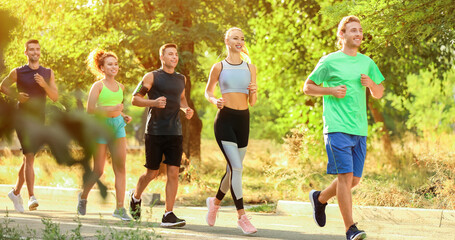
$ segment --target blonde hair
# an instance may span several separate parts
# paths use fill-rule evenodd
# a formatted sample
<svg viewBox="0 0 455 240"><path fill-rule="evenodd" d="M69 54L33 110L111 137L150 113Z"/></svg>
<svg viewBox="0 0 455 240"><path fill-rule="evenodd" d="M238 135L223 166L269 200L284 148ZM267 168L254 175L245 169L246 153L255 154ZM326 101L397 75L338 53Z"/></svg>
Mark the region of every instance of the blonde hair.
<svg viewBox="0 0 455 240"><path fill-rule="evenodd" d="M340 49L342 48L342 40L340 37L340 32L346 33L346 24L353 22L357 22L360 23L360 22L359 18L353 15L351 15L343 18L338 25L337 35L338 39L337 43L337 47Z"/></svg>
<svg viewBox="0 0 455 240"><path fill-rule="evenodd" d="M93 74L98 78L103 78L104 74L102 70L101 71L101 66L103 66L107 57L113 57L117 60L119 59L118 58L115 53L111 52L108 52L102 49L97 48L92 51L88 56L86 60L87 66L88 68L91 72Z"/></svg>
<svg viewBox="0 0 455 240"><path fill-rule="evenodd" d="M241 59L246 62L251 63L251 59L249 55L249 52L246 46L247 45L243 45L242 50L240 54L241 54ZM237 30L242 32L243 33L242 29L241 29L237 27L232 27L228 29L225 34L225 39L226 41L229 37L232 31Z"/></svg>

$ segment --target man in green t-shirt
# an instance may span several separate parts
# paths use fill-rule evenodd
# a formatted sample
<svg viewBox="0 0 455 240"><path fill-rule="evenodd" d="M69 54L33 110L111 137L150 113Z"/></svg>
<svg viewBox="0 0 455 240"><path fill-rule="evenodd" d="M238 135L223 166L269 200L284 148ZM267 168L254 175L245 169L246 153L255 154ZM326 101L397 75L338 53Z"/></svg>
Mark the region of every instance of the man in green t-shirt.
<svg viewBox="0 0 455 240"><path fill-rule="evenodd" d="M359 183L362 174L366 152L366 138L368 131L368 125L366 107L366 88L368 88L372 96L377 99L382 97L384 89L381 83L384 79L376 64L368 57L358 52L363 36L360 20L354 16L347 16L339 22L337 34L339 46L341 50L322 57L317 65L306 81L303 89L305 94L313 96L323 96L324 108L323 112L324 128L324 137L328 159L327 174L336 174L337 178L323 191L312 190L309 197L313 207L313 214L315 222L322 228L326 222L325 208L328 200L336 195L345 226L347 240L365 239L366 235L364 231L357 229L352 216L352 204L351 189Z"/></svg>

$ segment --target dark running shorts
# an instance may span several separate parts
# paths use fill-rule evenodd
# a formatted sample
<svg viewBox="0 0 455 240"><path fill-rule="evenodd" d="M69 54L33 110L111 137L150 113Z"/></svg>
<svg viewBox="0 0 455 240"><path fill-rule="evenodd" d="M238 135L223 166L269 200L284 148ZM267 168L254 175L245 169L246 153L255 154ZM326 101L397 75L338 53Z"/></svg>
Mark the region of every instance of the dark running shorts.
<svg viewBox="0 0 455 240"><path fill-rule="evenodd" d="M154 170L158 170L162 161L163 154L166 159L162 162L168 165L176 166L180 167L182 157L183 149L182 145L183 141L182 135L155 135L145 134L145 146L146 164L144 165L147 169Z"/></svg>

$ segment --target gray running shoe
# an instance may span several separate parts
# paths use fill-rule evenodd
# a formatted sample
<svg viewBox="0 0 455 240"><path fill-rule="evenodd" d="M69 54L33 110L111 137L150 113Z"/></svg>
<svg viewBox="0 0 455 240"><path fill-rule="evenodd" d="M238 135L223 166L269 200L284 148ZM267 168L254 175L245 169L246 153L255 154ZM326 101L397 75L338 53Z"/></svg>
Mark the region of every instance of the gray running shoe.
<svg viewBox="0 0 455 240"><path fill-rule="evenodd" d="M80 215L85 215L86 213L86 211L87 199L81 199L81 196L82 192L78 194L78 200L77 213Z"/></svg>
<svg viewBox="0 0 455 240"><path fill-rule="evenodd" d="M14 205L14 207L17 212L24 213L23 201L21 196L20 194L16 195L14 193L14 189L13 189L8 193L8 197L10 198Z"/></svg>
<svg viewBox="0 0 455 240"><path fill-rule="evenodd" d="M131 221L132 219L127 213L126 209L122 207L123 208L117 209L115 210L112 216L120 219L124 221Z"/></svg>

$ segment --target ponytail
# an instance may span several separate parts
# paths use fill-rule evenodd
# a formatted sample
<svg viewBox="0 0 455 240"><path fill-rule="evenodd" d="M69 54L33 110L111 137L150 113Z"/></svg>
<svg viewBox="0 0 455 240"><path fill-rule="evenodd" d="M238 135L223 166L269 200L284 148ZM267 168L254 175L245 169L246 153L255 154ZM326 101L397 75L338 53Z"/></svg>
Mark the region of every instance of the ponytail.
<svg viewBox="0 0 455 240"><path fill-rule="evenodd" d="M241 59L246 62L250 64L251 64L251 59L249 55L249 52L246 46L244 45L242 48L242 50L240 54L241 55Z"/></svg>
<svg viewBox="0 0 455 240"><path fill-rule="evenodd" d="M86 60L87 66L87 67L93 75L94 75L99 79L103 78L104 74L100 67L104 65L105 58L109 57L113 57L118 60L117 56L112 52L106 52L106 51L102 49L96 48L89 54Z"/></svg>

